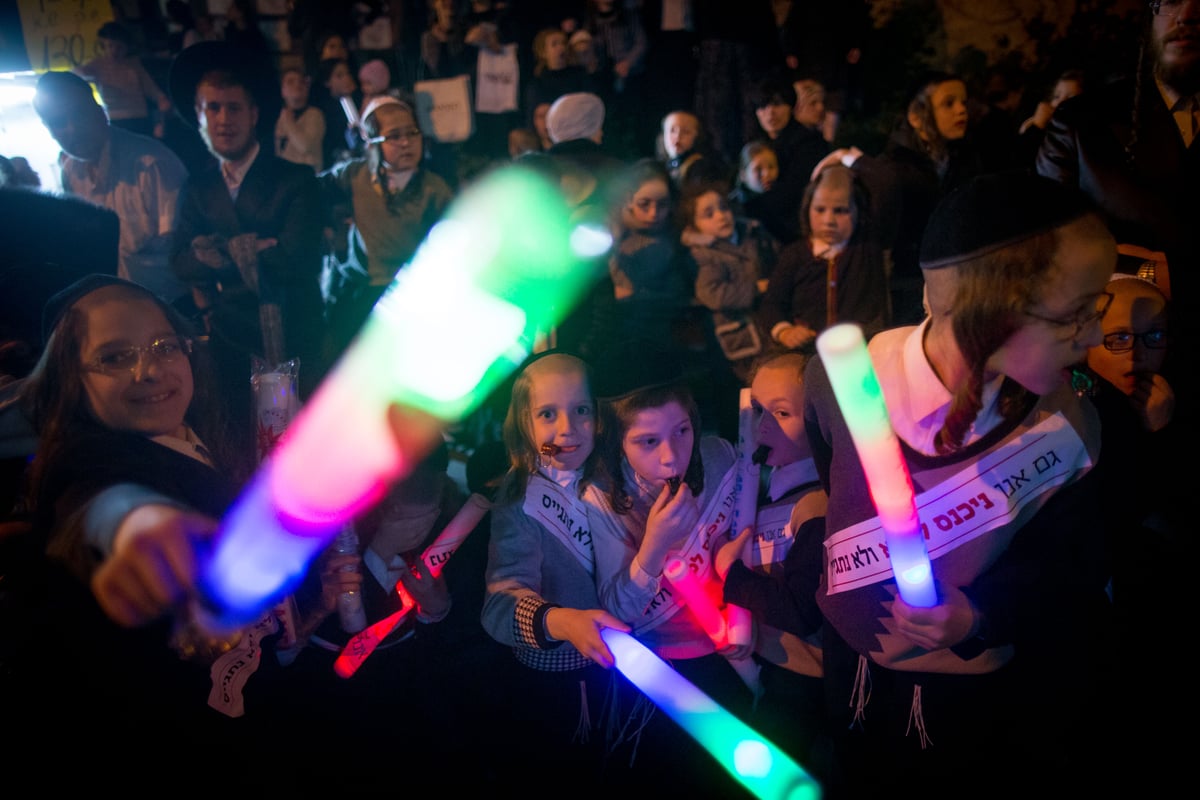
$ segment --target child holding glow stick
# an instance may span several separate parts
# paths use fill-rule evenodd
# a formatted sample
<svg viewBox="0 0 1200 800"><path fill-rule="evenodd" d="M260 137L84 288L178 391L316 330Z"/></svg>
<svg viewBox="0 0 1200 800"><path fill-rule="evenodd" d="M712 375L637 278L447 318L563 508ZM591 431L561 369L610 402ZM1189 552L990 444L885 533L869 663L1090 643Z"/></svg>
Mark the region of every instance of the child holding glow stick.
<svg viewBox="0 0 1200 800"><path fill-rule="evenodd" d="M806 369L805 426L828 496L824 568L816 598L824 617L824 664L840 779L829 793L836 797L911 789L941 798L985 779L989 795L1002 796L1034 786L1103 793L1114 709L1111 608L1105 591L1111 572L1106 526L1117 514L1106 508L1101 489L1108 466L1099 456L1100 428L1094 408L1075 394L1065 377L1101 339L1100 323L1112 298L1104 289L1117 259L1114 238L1080 194L1024 172L980 177L945 197L930 217L920 256L929 315L920 325L884 331L871 339L868 350L914 487L918 513L936 584L938 603L928 609L909 606L898 594L863 469L821 358Z"/></svg>
<svg viewBox="0 0 1200 800"><path fill-rule="evenodd" d="M460 594L469 596L472 584L482 578L482 559L475 565L456 551L437 576L421 556L464 505L464 494L448 473L448 448L442 444L389 490L385 498L353 522L360 539L359 573L343 573L339 568L346 558L331 548L316 559L300 595L313 592L318 577L326 587L360 592L369 627L385 619L402 607L396 585L400 581L416 605L347 676L336 669L353 635L345 630L335 613L311 634L309 642L283 676L288 696L309 698L309 702L293 704L294 725L338 730L338 746L355 755L363 766L380 764L399 753L442 772L459 758L459 750L483 752L477 707L484 701L479 674L489 674L500 655L477 624L477 608L460 607ZM348 767L342 759L328 758L329 741L296 742L296 754L312 758L308 775L334 785ZM478 775L449 771L442 785L468 788Z"/></svg>
<svg viewBox="0 0 1200 800"><path fill-rule="evenodd" d="M515 701L510 713L520 727L514 759L534 747L559 768L570 765L580 778L600 776L600 711L611 677L604 672L613 665L613 656L599 634L605 626L628 632L629 627L600 607L594 580L594 559L586 509L580 494L594 470L595 405L587 365L575 356L559 351L548 351L530 360L514 381L503 433L511 463L492 511L486 594L480 620L493 639L512 648L517 663L509 674Z"/></svg>
<svg viewBox="0 0 1200 800"><path fill-rule="evenodd" d="M136 752L165 766L185 766L181 758L219 761L230 777L253 774L262 762L257 742L280 737L270 712L272 692L282 672L273 648L278 630L270 612L226 637L209 637L190 626L189 605L196 592L197 564L251 467L253 443L242 446L228 435L214 396L215 380L206 351L174 309L140 285L108 275L88 275L49 299L43 315L44 354L22 388L22 403L39 433L36 458L30 469L28 489L33 526L29 545L38 551L25 572L6 575L6 600L28 585L21 636L14 630L6 641L21 658L5 659L6 684L20 688L20 696L5 697L6 718L15 725L62 718L89 745L79 758L109 765ZM320 620L333 606L302 606L302 617ZM127 727L114 737L112 726L118 718Z"/></svg>
<svg viewBox="0 0 1200 800"><path fill-rule="evenodd" d="M803 421L804 386L803 373L810 356L796 351L772 350L757 359L752 369L750 391L755 414L754 438L765 467L769 469L767 494L756 511L753 528L747 527L716 551L714 567L724 581L724 600L750 610L756 620L755 649L764 691L750 720L760 733L782 747L813 774L822 778L829 744L819 631L820 616L813 599L820 562L827 497L819 480ZM809 624L796 624L793 614L803 613ZM807 636L791 632L808 628ZM796 581L810 581L806 587Z"/></svg>
<svg viewBox="0 0 1200 800"><path fill-rule="evenodd" d="M704 579L712 579L710 548L728 535L732 509L735 453L732 444L716 436L702 436L698 409L678 362L645 343L634 343L626 354L616 353L601 385L601 458L596 482L588 486L584 496L596 555L596 579L602 606L631 625L635 636L724 708L746 719L754 698L730 660L749 656L750 645L730 646L720 652L663 575L669 556L679 556ZM726 785L727 778L672 721L651 713L649 721L638 721L636 705L625 723L635 740L631 774L642 788L648 783L677 791L690 787L706 795Z"/></svg>

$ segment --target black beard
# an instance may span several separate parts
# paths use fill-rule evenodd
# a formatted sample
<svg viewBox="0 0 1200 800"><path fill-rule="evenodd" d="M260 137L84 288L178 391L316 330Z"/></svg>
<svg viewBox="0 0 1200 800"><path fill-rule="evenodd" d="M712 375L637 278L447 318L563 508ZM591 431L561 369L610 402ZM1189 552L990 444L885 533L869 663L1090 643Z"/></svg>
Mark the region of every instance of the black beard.
<svg viewBox="0 0 1200 800"><path fill-rule="evenodd" d="M1162 44L1156 48L1156 62L1155 73L1160 81L1184 97L1200 92L1200 59L1181 64L1167 66L1161 63L1161 54Z"/></svg>

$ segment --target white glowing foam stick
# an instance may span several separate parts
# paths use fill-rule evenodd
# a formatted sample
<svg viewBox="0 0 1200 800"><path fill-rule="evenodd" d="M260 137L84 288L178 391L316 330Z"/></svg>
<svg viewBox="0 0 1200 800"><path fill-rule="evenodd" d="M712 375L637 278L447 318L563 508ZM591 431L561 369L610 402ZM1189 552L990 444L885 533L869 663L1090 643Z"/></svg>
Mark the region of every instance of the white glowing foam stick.
<svg viewBox="0 0 1200 800"><path fill-rule="evenodd" d="M739 416L735 486L735 498L730 536L737 537L745 527L755 527L760 469L753 459L755 448L755 419L750 388L741 388L739 402ZM730 642L739 645L749 645L753 640L752 618L749 610L733 604L726 604L726 617Z"/></svg>

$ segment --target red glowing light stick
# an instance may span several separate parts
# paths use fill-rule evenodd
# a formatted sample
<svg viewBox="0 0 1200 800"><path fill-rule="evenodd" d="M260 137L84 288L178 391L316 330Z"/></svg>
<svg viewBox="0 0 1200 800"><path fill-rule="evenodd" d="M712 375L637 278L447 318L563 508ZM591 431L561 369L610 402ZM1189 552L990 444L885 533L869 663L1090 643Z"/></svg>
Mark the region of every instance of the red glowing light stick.
<svg viewBox="0 0 1200 800"><path fill-rule="evenodd" d="M709 593L706 582L690 569L682 558L670 555L664 565L663 575L681 595L689 612L713 642L719 652L731 645L729 625L723 610ZM758 667L751 657L727 659L750 689L757 696L762 692Z"/></svg>
<svg viewBox="0 0 1200 800"><path fill-rule="evenodd" d="M689 570L685 561L677 556L670 556L665 562L663 575L683 598L686 606L694 618L719 650L729 646L728 626L725 618L717 604L712 599L698 575Z"/></svg>
<svg viewBox="0 0 1200 800"><path fill-rule="evenodd" d="M423 551L421 558L433 578L439 577L446 563L491 507L491 502L482 495L473 492L464 505L429 546ZM402 608L380 621L369 626L352 637L339 655L334 665L335 672L342 678L350 678L382 640L386 638L415 606L415 602L402 583L396 582L395 589L402 600Z"/></svg>
<svg viewBox="0 0 1200 800"><path fill-rule="evenodd" d="M409 593L397 584L399 594L402 600L401 608L387 617L365 628L354 636L339 655L334 664L334 672L342 678L350 678L381 641L389 635L399 623L415 606L415 602Z"/></svg>

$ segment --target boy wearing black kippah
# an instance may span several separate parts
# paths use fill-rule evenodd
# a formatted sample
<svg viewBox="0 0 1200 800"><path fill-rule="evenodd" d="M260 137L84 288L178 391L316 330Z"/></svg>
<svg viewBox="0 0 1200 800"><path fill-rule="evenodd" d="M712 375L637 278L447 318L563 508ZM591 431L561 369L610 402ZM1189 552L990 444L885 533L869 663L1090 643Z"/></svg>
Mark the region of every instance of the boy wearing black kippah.
<svg viewBox="0 0 1200 800"><path fill-rule="evenodd" d="M821 358L806 369L805 427L829 498L824 544L826 565L816 597L824 617L824 666L838 763L830 797L857 797L911 785L930 797L948 796L985 781L987 794L1013 792L1033 780L1085 785L1107 738L1109 610L1105 587L1110 573L1100 483L1099 421L1091 405L1074 394L1067 376L1101 338L1100 321L1111 299L1104 289L1116 261L1115 241L1101 220L1075 191L1026 172L981 177L948 195L932 213L920 251L928 316L920 325L883 331L869 342L869 351L912 482L937 592L936 606L912 607L899 596L885 541L859 458Z"/></svg>

